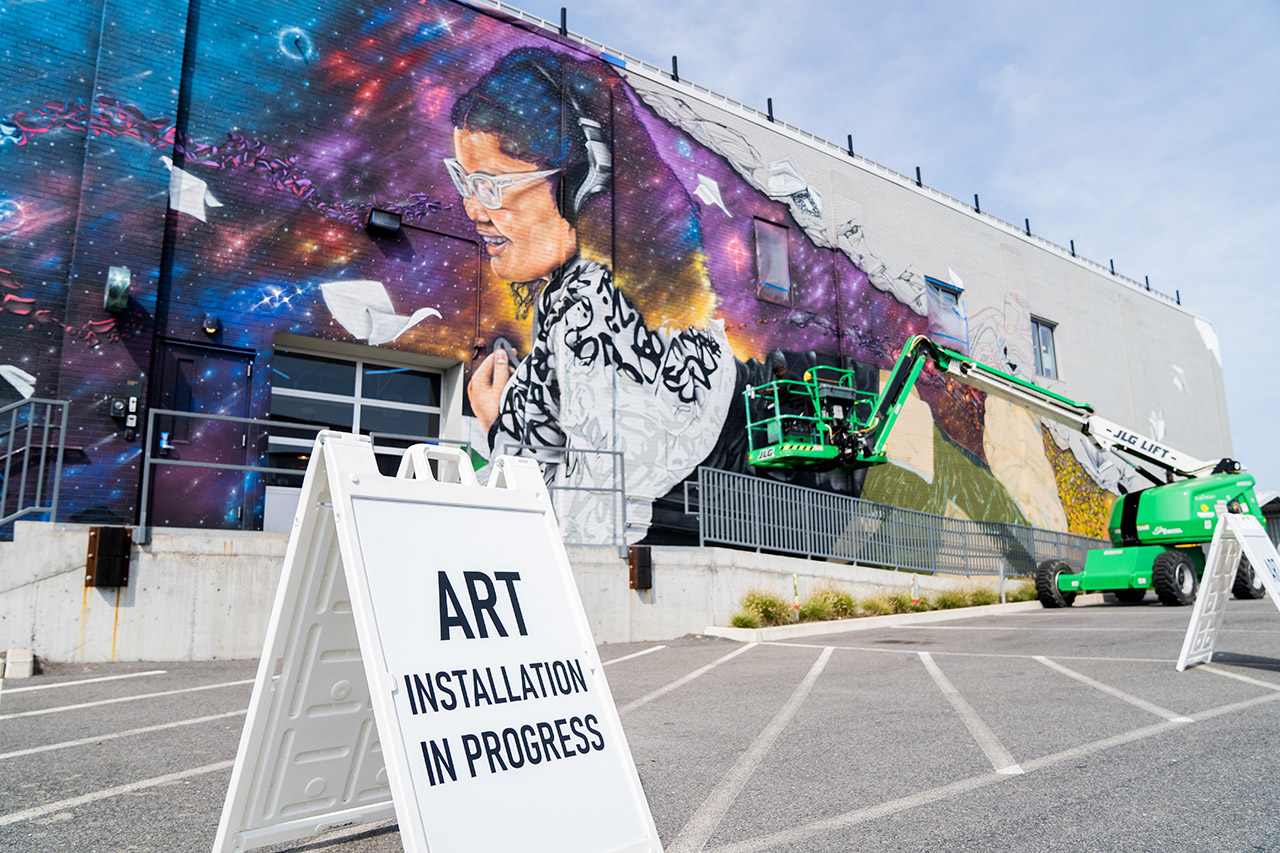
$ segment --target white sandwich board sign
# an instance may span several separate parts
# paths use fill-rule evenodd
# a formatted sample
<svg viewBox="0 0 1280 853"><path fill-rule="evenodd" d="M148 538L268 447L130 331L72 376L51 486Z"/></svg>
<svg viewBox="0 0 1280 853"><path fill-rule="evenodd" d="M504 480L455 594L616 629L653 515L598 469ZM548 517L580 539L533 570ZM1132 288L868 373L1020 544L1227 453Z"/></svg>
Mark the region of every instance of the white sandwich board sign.
<svg viewBox="0 0 1280 853"><path fill-rule="evenodd" d="M530 459L499 457L488 486L478 485L468 457L460 450L419 444L407 452L398 477L381 476L368 438L323 431L310 462L213 853L248 850L395 816L405 849L414 853L521 851L660 853L661 847L588 626L540 472ZM432 475L431 462L457 478Z"/></svg>
<svg viewBox="0 0 1280 853"><path fill-rule="evenodd" d="M1280 609L1280 557L1262 525L1252 515L1222 513L1219 517L1202 576L1199 590L1176 669L1182 671L1191 666L1211 661L1226 607L1242 557L1247 557L1254 572L1259 576L1273 603Z"/></svg>

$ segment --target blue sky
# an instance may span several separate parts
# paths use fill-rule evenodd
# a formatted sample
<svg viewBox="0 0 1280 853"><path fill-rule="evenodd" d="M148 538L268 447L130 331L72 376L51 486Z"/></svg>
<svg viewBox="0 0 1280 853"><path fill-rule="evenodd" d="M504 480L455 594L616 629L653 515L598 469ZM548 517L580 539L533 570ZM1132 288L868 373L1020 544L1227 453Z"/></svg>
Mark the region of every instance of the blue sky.
<svg viewBox="0 0 1280 853"><path fill-rule="evenodd" d="M1258 476L1260 490L1280 490L1280 440L1271 437L1280 416L1280 286L1272 280L1280 265L1280 7L1274 0L1229 0L1208 5L1179 2L946 2L703 0L656 3L595 0L568 5L569 30L666 69L677 54L681 76L761 110L772 97L776 117L842 145L851 132L858 153L907 175L920 166L924 182L966 202L979 193L983 210L1015 224L1029 218L1033 232L1105 265L1113 258L1118 272L1170 294L1180 290L1183 304L1212 323L1220 339L1235 457ZM523 0L515 6L558 24L562 2Z"/></svg>

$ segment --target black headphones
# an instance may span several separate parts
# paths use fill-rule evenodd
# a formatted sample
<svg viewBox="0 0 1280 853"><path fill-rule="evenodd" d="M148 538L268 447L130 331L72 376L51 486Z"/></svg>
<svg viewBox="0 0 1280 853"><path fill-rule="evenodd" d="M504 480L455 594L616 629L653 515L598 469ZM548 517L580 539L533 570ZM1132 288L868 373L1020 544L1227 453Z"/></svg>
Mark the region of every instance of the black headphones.
<svg viewBox="0 0 1280 853"><path fill-rule="evenodd" d="M589 199L607 189L611 180L612 156L602 125L586 115L572 88L556 80L555 76L540 59L530 59L529 64L535 72L560 92L572 111L584 138L585 162L566 168L556 199L560 214L572 224L576 224L578 214Z"/></svg>

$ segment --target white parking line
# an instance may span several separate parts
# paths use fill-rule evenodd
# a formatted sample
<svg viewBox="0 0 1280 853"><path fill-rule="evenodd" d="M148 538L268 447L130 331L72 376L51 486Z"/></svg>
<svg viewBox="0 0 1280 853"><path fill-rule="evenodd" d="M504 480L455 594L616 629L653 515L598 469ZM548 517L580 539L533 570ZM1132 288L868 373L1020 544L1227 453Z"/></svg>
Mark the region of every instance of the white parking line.
<svg viewBox="0 0 1280 853"><path fill-rule="evenodd" d="M707 853L755 853L789 846L801 847L805 840L816 835L832 832L876 819L893 815L1007 780L1009 776L996 773L986 773L884 803L848 812L767 835L715 848ZM1171 731L1181 725L1173 722L1162 722L1126 733L1079 746L1026 762L1022 768L1029 773ZM1198 713L1196 717L1202 719L1254 706L1261 703L1280 700L1280 692L1252 700Z"/></svg>
<svg viewBox="0 0 1280 853"><path fill-rule="evenodd" d="M1202 712L1198 712L1193 715L1196 720L1200 721L1246 709L1270 702L1280 700L1280 692L1269 694Z"/></svg>
<svg viewBox="0 0 1280 853"><path fill-rule="evenodd" d="M0 815L0 826L6 826L60 812L100 800L157 786L195 776L231 768L234 764L234 760L228 760L165 775L122 785L6 815Z"/></svg>
<svg viewBox="0 0 1280 853"><path fill-rule="evenodd" d="M1217 675L1234 679L1253 685L1264 687L1273 690L1280 691L1280 685L1253 678L1236 673L1221 669L1211 664L1203 664L1197 669Z"/></svg>
<svg viewBox="0 0 1280 853"><path fill-rule="evenodd" d="M907 655L917 655L918 651L908 648L857 646L848 646L836 644L804 643L785 641L768 641L765 645L795 648L808 648L819 649L832 647L839 651L873 652L877 653ZM1170 664L1176 664L1177 658L1132 658L1126 657L1057 655L1058 660L1069 660ZM966 652L935 651L931 654L940 657L964 657L1021 660L1035 659L1036 655L1026 654Z"/></svg>
<svg viewBox="0 0 1280 853"><path fill-rule="evenodd" d="M959 693L938 667L929 652L918 652L920 659L941 691L952 705L991 763L996 773L1004 775L1015 775L1022 774L1023 770L977 713Z"/></svg>
<svg viewBox="0 0 1280 853"><path fill-rule="evenodd" d="M637 652L614 659L602 662L602 666L608 666L620 662L629 660L667 648L665 645L658 645Z"/></svg>
<svg viewBox="0 0 1280 853"><path fill-rule="evenodd" d="M1133 658L1127 657L1055 655L1055 659L1073 661L1089 661L1135 663L1166 664L1172 665L1177 663L1176 658ZM1036 656L1026 656L1032 658Z"/></svg>
<svg viewBox="0 0 1280 853"><path fill-rule="evenodd" d="M1180 725L1168 720L1167 722L1157 723L1124 733L1074 747L1026 762L1026 771L1032 772L1067 761L1073 761L1098 752L1111 749L1156 735L1166 733Z"/></svg>
<svg viewBox="0 0 1280 853"><path fill-rule="evenodd" d="M246 714L247 710L238 710L224 713L160 724L70 741L29 748L0 754L0 760L8 759L66 748L99 743L111 740L179 727L213 721Z"/></svg>
<svg viewBox="0 0 1280 853"><path fill-rule="evenodd" d="M750 777L754 773L777 738L789 723L807 696L834 650L826 647L784 706L721 780L667 848L668 853L696 853L701 850L720 823Z"/></svg>
<svg viewBox="0 0 1280 853"><path fill-rule="evenodd" d="M1195 721L1190 717L1185 716L1153 704L1108 685L1104 684L1055 662L1043 656L1033 656L1033 659L1082 683L1108 694L1125 702L1175 723L1190 723Z"/></svg>
<svg viewBox="0 0 1280 853"><path fill-rule="evenodd" d="M99 677L24 687L7 687L4 691L4 695L51 689L124 679L164 674L166 670L154 670L141 672Z"/></svg>
<svg viewBox="0 0 1280 853"><path fill-rule="evenodd" d="M755 647L759 643L749 643L669 684L639 698L619 708L619 713L627 712L647 703L700 677L719 665Z"/></svg>
<svg viewBox="0 0 1280 853"><path fill-rule="evenodd" d="M989 773L968 778L940 787L866 808L853 811L756 838L712 849L709 853L754 853L788 847L803 849L801 842L813 836L849 827L882 817L888 816L994 784L1010 777L995 773Z"/></svg>
<svg viewBox="0 0 1280 853"><path fill-rule="evenodd" d="M233 686L252 684L255 679L248 679L229 682L144 694L115 698L64 706L0 715L0 721L69 711L124 702L156 698Z"/></svg>
<svg viewBox="0 0 1280 853"><path fill-rule="evenodd" d="M968 625L962 626L925 623L927 624L904 624L885 626L899 630L979 631L1023 631L1032 630L1025 626ZM1112 633L1162 631L1185 633L1185 629L1173 628L1098 628L1063 627L1045 627L1037 626L1033 629L1038 633L1051 632L1082 633Z"/></svg>
<svg viewBox="0 0 1280 853"><path fill-rule="evenodd" d="M1174 627L1168 628L1152 627L1094 628L1068 627L1047 627L1037 626L1033 629L1038 633L1056 632L1067 633L1157 633L1164 632L1182 635L1186 632L1185 627ZM1027 626L958 626L927 623L925 624L904 624L885 626L897 630L912 630L923 631L930 630L953 631L1021 631L1032 630ZM1276 630L1234 628L1223 627L1219 633L1260 634L1271 634L1280 633L1280 629Z"/></svg>

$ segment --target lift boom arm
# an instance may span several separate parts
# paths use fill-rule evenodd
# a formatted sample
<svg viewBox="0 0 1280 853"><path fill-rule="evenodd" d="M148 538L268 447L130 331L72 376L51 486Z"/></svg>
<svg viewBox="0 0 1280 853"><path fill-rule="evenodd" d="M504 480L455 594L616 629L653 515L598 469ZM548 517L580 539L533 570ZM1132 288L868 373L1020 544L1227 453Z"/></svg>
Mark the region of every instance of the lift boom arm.
<svg viewBox="0 0 1280 853"><path fill-rule="evenodd" d="M1089 404L1074 401L964 356L936 345L920 337L934 352L930 354L940 370L982 391L1026 408L1034 413L1078 430L1103 450L1121 451L1135 458L1180 476L1195 477L1213 473L1222 463L1198 459L1095 414Z"/></svg>
<svg viewBox="0 0 1280 853"><path fill-rule="evenodd" d="M794 387L780 394L778 386L802 386L797 382L785 380L746 390L752 463L777 465L813 462L815 448L798 440L796 423L814 428L811 437L820 444L831 443L834 451L826 455L831 467L860 467L884 461L884 446L900 412L926 363L932 361L939 371L980 390L1079 431L1100 448L1125 454L1183 477L1196 477L1239 467L1231 460L1209 462L1192 457L1095 414L1091 405L1076 401L931 342L926 336L915 336L907 342L879 394L869 395L853 392L851 372L829 367L816 367L806 373L805 394L813 406L817 417L781 416L783 398L801 396L801 389ZM751 399L768 398L772 387L771 414L791 426L772 429L773 447L756 449L755 437L763 421L751 419ZM858 405L870 412L864 421L857 417Z"/></svg>

